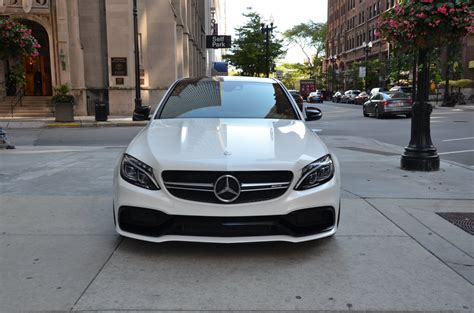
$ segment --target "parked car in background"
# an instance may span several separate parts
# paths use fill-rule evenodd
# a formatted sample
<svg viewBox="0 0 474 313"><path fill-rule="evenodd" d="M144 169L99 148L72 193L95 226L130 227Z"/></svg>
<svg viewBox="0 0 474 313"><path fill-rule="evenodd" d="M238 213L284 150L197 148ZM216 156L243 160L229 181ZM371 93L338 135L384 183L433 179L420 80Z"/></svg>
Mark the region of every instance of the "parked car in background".
<svg viewBox="0 0 474 313"><path fill-rule="evenodd" d="M312 92L308 95L307 101L310 103L323 103L323 95L321 91L317 90L318 91Z"/></svg>
<svg viewBox="0 0 474 313"><path fill-rule="evenodd" d="M392 115L404 115L407 117L411 117L412 111L412 100L409 94L397 91L390 91L374 94L363 106L363 114L366 118L371 115L377 118L382 118L386 116Z"/></svg>
<svg viewBox="0 0 474 313"><path fill-rule="evenodd" d="M391 88L390 87L390 91L397 91L409 94L411 94L413 90L414 89L410 86L395 86Z"/></svg>
<svg viewBox="0 0 474 313"><path fill-rule="evenodd" d="M289 90L289 92L297 104L300 110L303 111L303 106L304 100L300 93L295 90Z"/></svg>
<svg viewBox="0 0 474 313"><path fill-rule="evenodd" d="M342 97L342 93L339 91L337 91L332 97L332 102L340 103L338 102L340 102Z"/></svg>
<svg viewBox="0 0 474 313"><path fill-rule="evenodd" d="M341 102L344 103L354 103L356 95L357 96L362 92L359 90L349 90L344 93L344 94L341 98Z"/></svg>
<svg viewBox="0 0 474 313"><path fill-rule="evenodd" d="M383 87L374 87L376 88L372 88L369 96L370 97L380 92L385 92L389 90Z"/></svg>
<svg viewBox="0 0 474 313"><path fill-rule="evenodd" d="M354 102L355 104L362 105L369 99L369 95L365 92L361 92L360 94L355 97Z"/></svg>

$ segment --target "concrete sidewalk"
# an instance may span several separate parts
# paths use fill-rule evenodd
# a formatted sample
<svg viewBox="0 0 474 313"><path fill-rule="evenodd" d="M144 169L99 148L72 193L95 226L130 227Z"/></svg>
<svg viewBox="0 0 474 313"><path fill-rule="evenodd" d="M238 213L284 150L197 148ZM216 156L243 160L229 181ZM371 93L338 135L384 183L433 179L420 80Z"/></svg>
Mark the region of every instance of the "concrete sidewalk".
<svg viewBox="0 0 474 313"><path fill-rule="evenodd" d="M0 312L175 312L179 311L200 312L238 311L285 312L474 312L473 236L441 217L440 213L474 213L474 171L442 161L440 171L431 173L407 172L399 169L399 154L402 148L359 137L339 136L320 136L340 159L343 191L341 223L339 231L334 238L296 245L280 243L229 245L182 243L152 244L118 237L114 231L111 208L113 168L123 151L118 147L55 147L21 146L17 149L0 151L0 288Z"/></svg>
<svg viewBox="0 0 474 313"><path fill-rule="evenodd" d="M0 118L0 127L6 129L13 129L24 128L28 129L45 128L70 128L93 127L142 127L146 125L148 121L132 121L131 116L109 116L107 121L101 122L95 121L95 116L76 116L74 122L55 122L55 118Z"/></svg>

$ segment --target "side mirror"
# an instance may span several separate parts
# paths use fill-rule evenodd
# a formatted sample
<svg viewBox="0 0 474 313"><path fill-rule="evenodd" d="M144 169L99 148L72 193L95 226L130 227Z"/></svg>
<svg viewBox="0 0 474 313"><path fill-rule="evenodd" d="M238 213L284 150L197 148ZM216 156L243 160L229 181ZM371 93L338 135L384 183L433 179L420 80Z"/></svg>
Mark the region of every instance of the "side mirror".
<svg viewBox="0 0 474 313"><path fill-rule="evenodd" d="M322 112L320 109L313 107L306 107L305 111L306 115L306 121L314 121L318 120L322 118Z"/></svg>
<svg viewBox="0 0 474 313"><path fill-rule="evenodd" d="M150 106L143 106L139 107L134 110L132 120L135 121L139 121L150 120L150 113L151 109Z"/></svg>

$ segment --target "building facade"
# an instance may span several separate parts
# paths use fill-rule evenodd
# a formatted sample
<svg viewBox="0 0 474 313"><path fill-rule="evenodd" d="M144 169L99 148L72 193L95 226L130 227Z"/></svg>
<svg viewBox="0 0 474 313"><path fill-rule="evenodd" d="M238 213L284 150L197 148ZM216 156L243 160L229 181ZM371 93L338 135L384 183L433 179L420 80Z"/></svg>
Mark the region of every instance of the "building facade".
<svg viewBox="0 0 474 313"><path fill-rule="evenodd" d="M54 87L66 83L70 85L76 98L75 115L94 114L95 101L103 101L109 104L109 113L113 115L130 115L134 109L135 87L135 59L133 17L133 0L4 0L6 6L1 9L0 14L13 17L30 27L42 46L39 57L22 60L26 76L25 97L50 96L54 93ZM206 49L206 35L211 33L211 18L219 19L220 0L137 0L138 8L138 35L140 56L139 61L141 92L144 104L156 105L168 87L178 78L210 75L211 62L216 58L215 51ZM9 63L4 60L0 64L0 81L5 86ZM0 100L5 99L6 87L0 91ZM41 76L41 89L37 86Z"/></svg>
<svg viewBox="0 0 474 313"><path fill-rule="evenodd" d="M372 47L367 54L368 59L378 59L380 63L379 70L376 78L369 87L386 87L389 82L387 77L390 64L390 45L377 38L376 34L377 28L377 20L381 13L393 7L397 0L345 0L337 1L329 0L328 5L328 29L326 47L327 60L325 62L325 67L330 81L334 81L334 87L330 85L330 89L345 90L353 88L353 73L351 73L351 65L355 62L365 63L366 51L364 44L372 43ZM474 79L474 38L472 34L463 39L463 59L464 77Z"/></svg>

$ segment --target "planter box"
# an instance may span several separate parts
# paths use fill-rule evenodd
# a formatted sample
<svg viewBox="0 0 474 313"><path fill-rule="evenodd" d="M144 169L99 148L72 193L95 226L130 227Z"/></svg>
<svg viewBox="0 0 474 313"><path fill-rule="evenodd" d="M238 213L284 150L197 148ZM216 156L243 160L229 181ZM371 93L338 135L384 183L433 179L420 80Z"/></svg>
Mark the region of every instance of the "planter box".
<svg viewBox="0 0 474 313"><path fill-rule="evenodd" d="M70 102L55 102L54 107L55 105L55 121L58 122L73 122L74 120L74 104Z"/></svg>

